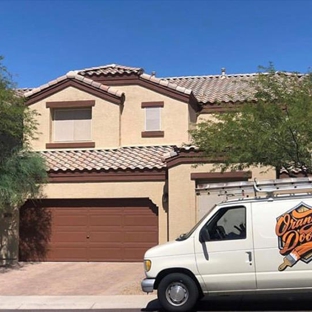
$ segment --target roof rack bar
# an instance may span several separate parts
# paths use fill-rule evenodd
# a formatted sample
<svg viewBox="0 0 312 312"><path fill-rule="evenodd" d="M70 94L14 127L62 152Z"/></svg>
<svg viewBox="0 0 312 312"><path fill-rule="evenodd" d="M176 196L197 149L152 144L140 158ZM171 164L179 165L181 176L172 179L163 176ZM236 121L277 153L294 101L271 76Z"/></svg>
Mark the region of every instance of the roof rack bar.
<svg viewBox="0 0 312 312"><path fill-rule="evenodd" d="M312 178L306 177L308 178L294 178L256 181L256 178L253 182L251 181L233 182L223 183L219 183L199 184L196 189L196 193L199 195L205 193L209 194L215 192L226 194L230 194L239 195L246 193L250 193L254 192L256 196L258 192L259 193L264 193L268 195L271 195L279 193L307 193L312 192Z"/></svg>

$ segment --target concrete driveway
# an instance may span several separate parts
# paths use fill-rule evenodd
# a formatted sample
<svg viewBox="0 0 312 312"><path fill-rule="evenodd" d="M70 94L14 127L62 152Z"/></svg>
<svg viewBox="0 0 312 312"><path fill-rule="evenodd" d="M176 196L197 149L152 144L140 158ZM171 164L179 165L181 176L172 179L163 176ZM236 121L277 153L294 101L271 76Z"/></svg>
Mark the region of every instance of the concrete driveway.
<svg viewBox="0 0 312 312"><path fill-rule="evenodd" d="M84 263L78 262L39 262L35 263L21 263L13 268L8 268L0 267L0 295L5 296L38 296L42 295L55 296L71 296L82 295L86 296L117 295L140 295L144 294L141 290L140 284L144 276L143 263L113 263L91 262Z"/></svg>

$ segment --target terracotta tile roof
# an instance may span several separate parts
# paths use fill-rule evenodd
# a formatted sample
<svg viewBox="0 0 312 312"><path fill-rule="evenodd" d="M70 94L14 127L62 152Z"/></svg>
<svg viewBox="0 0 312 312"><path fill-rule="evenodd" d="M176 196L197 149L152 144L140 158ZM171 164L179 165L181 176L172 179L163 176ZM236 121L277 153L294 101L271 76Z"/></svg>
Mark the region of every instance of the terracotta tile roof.
<svg viewBox="0 0 312 312"><path fill-rule="evenodd" d="M250 89L249 82L254 79L257 74L224 75L198 76L173 77L161 78L162 82L163 81L169 82L178 86L186 88L192 90L195 96L199 102L203 103L230 102L241 102L246 100L246 96L243 96L242 91L246 91L249 87L249 92L252 93L252 90Z"/></svg>
<svg viewBox="0 0 312 312"><path fill-rule="evenodd" d="M108 65L96 67L93 67L75 71L80 75L84 76L89 75L89 76L94 75L118 75L131 74L135 74L139 75L143 73L145 71L141 68L124 66L115 64L112 64Z"/></svg>
<svg viewBox="0 0 312 312"><path fill-rule="evenodd" d="M162 160L163 155L173 150L173 146L142 146L140 147L124 147L113 149L89 150L64 150L42 151L41 153L47 161L48 171L76 171L89 170L87 171L96 170L124 170L128 169L132 170L141 169L161 169L166 167Z"/></svg>
<svg viewBox="0 0 312 312"><path fill-rule="evenodd" d="M24 94L32 90L32 88L19 88L15 90L16 94L19 96L24 96Z"/></svg>
<svg viewBox="0 0 312 312"><path fill-rule="evenodd" d="M189 94L193 93L192 92L192 89L179 85L175 83L171 83L169 80L165 80L160 78L156 78L155 76L143 73L143 74L140 75L140 78L144 80L150 81L157 84L164 86L182 93Z"/></svg>
<svg viewBox="0 0 312 312"><path fill-rule="evenodd" d="M96 88L108 93L109 93L118 97L122 97L124 96L123 92L122 92L117 89L116 88L104 85L98 82L96 82L88 78L78 75L76 71L71 71L67 73L67 74L60 77L47 83L36 88L34 88L29 91L24 93L24 97L29 97L33 95L58 83L67 79L71 79L79 81L84 84L89 85Z"/></svg>
<svg viewBox="0 0 312 312"><path fill-rule="evenodd" d="M131 67L114 64L110 64L112 65L107 65L103 66L87 68L88 69L76 70L75 72L80 75L84 76L88 76L97 75L95 76L106 75L117 76L135 74L141 78L141 79L149 81L169 88L186 94L191 94L192 90L164 80L159 78L157 78L153 75L145 74L142 68Z"/></svg>

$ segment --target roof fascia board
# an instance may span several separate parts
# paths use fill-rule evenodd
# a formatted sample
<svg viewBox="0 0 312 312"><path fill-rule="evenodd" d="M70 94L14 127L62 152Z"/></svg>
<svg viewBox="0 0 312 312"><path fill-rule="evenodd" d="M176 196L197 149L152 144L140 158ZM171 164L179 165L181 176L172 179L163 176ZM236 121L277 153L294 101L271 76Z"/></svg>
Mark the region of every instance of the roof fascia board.
<svg viewBox="0 0 312 312"><path fill-rule="evenodd" d="M80 81L74 80L70 78L61 81L56 84L52 85L41 91L33 95L29 96L26 101L26 105L30 105L35 103L48 97L69 87L73 87L97 97L118 105L123 104L124 100L124 95L120 97L94 87L92 85L86 84Z"/></svg>
<svg viewBox="0 0 312 312"><path fill-rule="evenodd" d="M138 172L136 171L131 172L119 170L120 171L102 171L98 172L92 171L90 172L86 170L81 172L79 171L71 172L56 172L52 171L48 172L48 183L64 183L93 182L141 182L154 181L156 182L161 181L165 181L166 177L166 171L164 167L163 169L159 170L147 170Z"/></svg>
<svg viewBox="0 0 312 312"><path fill-rule="evenodd" d="M221 157L221 156L217 159L212 159L205 156L204 156L203 152L191 150L192 151L178 151L178 155L170 158L166 159L167 168L169 169L182 164L191 164L189 165L196 164L206 164L219 163L224 161L224 157Z"/></svg>

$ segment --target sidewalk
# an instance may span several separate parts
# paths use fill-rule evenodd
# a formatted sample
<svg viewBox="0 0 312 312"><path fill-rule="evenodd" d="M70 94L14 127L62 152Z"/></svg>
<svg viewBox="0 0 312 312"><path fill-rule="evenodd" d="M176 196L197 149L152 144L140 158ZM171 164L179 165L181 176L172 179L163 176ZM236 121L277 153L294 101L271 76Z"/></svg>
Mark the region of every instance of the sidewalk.
<svg viewBox="0 0 312 312"><path fill-rule="evenodd" d="M40 309L117 309L136 309L134 308L142 309L148 306L155 306L155 310L159 309L159 305L156 299L156 295L150 294L148 295L131 295L109 296L0 296L0 310L6 310L10 309L14 310L23 309L29 309L33 310Z"/></svg>

